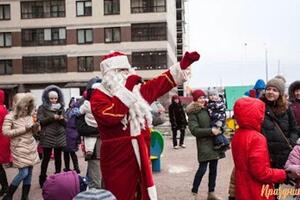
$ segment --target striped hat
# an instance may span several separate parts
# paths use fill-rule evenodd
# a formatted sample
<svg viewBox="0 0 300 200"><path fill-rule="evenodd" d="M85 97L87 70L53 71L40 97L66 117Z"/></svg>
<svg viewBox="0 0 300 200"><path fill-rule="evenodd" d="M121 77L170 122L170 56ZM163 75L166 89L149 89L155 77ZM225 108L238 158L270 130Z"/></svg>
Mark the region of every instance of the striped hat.
<svg viewBox="0 0 300 200"><path fill-rule="evenodd" d="M107 190L101 189L96 189L92 188L92 189L79 193L73 200L116 200L116 198L112 193Z"/></svg>

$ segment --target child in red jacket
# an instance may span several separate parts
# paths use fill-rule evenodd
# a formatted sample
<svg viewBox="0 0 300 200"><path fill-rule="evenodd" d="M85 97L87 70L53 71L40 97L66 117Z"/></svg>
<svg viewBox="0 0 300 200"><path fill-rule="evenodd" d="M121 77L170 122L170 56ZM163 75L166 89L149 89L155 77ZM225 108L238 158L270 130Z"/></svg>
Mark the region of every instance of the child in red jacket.
<svg viewBox="0 0 300 200"><path fill-rule="evenodd" d="M235 193L236 199L243 200L256 199L254 200L274 199L274 196L268 196L268 191L273 190L273 183L277 183L284 182L287 177L285 170L281 169L274 169L270 167L270 160L267 145L266 138L260 133L261 129L261 125L264 118L265 108L265 104L261 101L254 98L247 97L237 100L234 106L234 114L239 126L232 140L232 151L235 167L235 178L236 184Z"/></svg>

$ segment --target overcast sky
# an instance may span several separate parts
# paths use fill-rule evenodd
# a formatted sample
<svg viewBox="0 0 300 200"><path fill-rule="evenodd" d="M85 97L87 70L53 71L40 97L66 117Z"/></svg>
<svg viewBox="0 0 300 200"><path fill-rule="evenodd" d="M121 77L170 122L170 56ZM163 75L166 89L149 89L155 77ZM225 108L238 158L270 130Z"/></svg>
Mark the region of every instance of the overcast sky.
<svg viewBox="0 0 300 200"><path fill-rule="evenodd" d="M200 61L193 65L192 76L192 80L188 83L192 88L199 87L215 86L252 85L259 78L266 79L266 64L265 53L267 50L268 72L269 79L275 76L278 72L286 77L288 83L300 78L300 0L188 0L187 19L188 23L189 45L189 49L199 51L201 55Z"/></svg>

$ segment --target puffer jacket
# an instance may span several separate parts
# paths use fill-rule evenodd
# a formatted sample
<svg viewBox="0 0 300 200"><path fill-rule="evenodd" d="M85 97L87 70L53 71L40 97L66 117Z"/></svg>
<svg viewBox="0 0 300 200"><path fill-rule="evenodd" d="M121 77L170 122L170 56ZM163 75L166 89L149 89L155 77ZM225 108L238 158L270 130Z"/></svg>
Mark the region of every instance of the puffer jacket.
<svg viewBox="0 0 300 200"><path fill-rule="evenodd" d="M213 140L212 130L210 126L210 118L208 112L206 108L202 108L198 103L194 102L193 102L187 106L186 110L188 117L188 125L192 135L196 137L198 157L198 162L209 161L218 159L226 157L225 156L224 152L221 152L214 149Z"/></svg>
<svg viewBox="0 0 300 200"><path fill-rule="evenodd" d="M33 125L33 120L31 115L34 108L35 108L33 95L29 93L19 93L15 98L15 103L13 111L11 112L5 117L2 129L4 134L5 135L11 138L10 143L10 147L13 159L13 165L18 168L21 168L31 166L38 164L40 160L37 151L37 145L35 139L34 139L32 130L26 130L26 127L29 127Z"/></svg>
<svg viewBox="0 0 300 200"><path fill-rule="evenodd" d="M296 187L299 188L300 186L300 139L298 139L297 144L290 153L287 161L285 165L285 169L292 172L295 176L296 180Z"/></svg>
<svg viewBox="0 0 300 200"><path fill-rule="evenodd" d="M78 106L79 107L78 103L75 103L73 106L66 111L67 122L66 125L66 142L67 144L65 148L64 147L64 152L74 152L78 151L78 147L81 141L80 142L80 137L76 128L76 118L80 113Z"/></svg>
<svg viewBox="0 0 300 200"><path fill-rule="evenodd" d="M290 145L293 147L296 143L298 138L299 129L297 129L295 118L290 108L283 113L279 115L275 115L272 111L270 105L266 104L265 117L262 126L262 132L265 136L267 140L268 145L268 149L270 153L271 161L271 167L283 169L286 162L289 154L292 149L290 147L287 143L281 132L274 123L275 120L279 126L288 140Z"/></svg>
<svg viewBox="0 0 300 200"><path fill-rule="evenodd" d="M289 100L291 104L290 103L290 107L293 112L295 116L295 120L296 118L298 129L300 126L300 99L298 99L296 98L294 93L296 89L300 89L300 81L296 81L292 83L289 87Z"/></svg>
<svg viewBox="0 0 300 200"><path fill-rule="evenodd" d="M4 119L7 114L8 113L6 108L4 105L5 94L3 90L0 90L0 164L10 163L10 141L8 137L3 135L2 128L3 123Z"/></svg>
<svg viewBox="0 0 300 200"><path fill-rule="evenodd" d="M266 188L273 190L273 183L278 183L283 182L286 178L286 174L284 170L280 169L274 169L270 167L270 160L268 151L266 138L260 133L262 123L264 116L265 106L263 102L254 98L247 97L237 100L234 106L234 114L239 126L233 137L231 145L232 145L232 151L235 167L235 197L239 200L248 200L253 199L257 200L274 199L272 195L268 196L268 191Z"/></svg>
<svg viewBox="0 0 300 200"><path fill-rule="evenodd" d="M40 145L45 148L62 148L66 146L66 137L65 133L66 121L65 119L57 120L55 120L54 115L56 114L60 114L64 116L65 111L64 110L64 98L62 92L60 88L54 85L51 85L46 88L45 89L42 96L42 104L38 109L37 118L41 125L40 140ZM53 90L57 92L58 94L58 101L61 105L60 109L56 111L51 110L51 104L49 100L48 93Z"/></svg>

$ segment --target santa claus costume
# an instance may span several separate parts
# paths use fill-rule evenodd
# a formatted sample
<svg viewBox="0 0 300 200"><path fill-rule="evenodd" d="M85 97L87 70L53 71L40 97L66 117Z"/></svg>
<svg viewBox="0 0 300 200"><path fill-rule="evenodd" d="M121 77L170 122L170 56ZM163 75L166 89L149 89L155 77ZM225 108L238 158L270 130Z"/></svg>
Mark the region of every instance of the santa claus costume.
<svg viewBox="0 0 300 200"><path fill-rule="evenodd" d="M156 190L152 175L149 149L150 141L150 132L149 128L152 122L152 118L150 104L158 98L166 93L176 86L186 81L190 71L188 67L195 61L199 59L200 55L196 52L186 52L181 62L170 67L167 71L147 82L141 84L141 78L135 74L128 61L127 56L119 52L112 52L104 57L100 65L103 80L101 84L95 88L90 100L92 112L98 124L101 141L100 162L104 187L115 195L118 200L133 200L138 199L149 200L147 199L156 200L157 198Z"/></svg>

